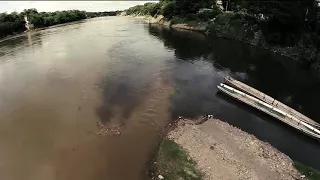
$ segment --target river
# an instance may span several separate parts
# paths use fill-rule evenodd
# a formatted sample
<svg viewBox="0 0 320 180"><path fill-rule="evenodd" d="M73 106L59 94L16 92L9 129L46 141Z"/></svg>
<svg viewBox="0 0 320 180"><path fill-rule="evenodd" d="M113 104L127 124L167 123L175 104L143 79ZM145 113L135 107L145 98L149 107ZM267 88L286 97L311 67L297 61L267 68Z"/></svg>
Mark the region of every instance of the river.
<svg viewBox="0 0 320 180"><path fill-rule="evenodd" d="M1 179L15 180L86 179L101 179L134 180L147 179L145 172L148 160L159 142L161 130L177 116L186 116L190 117L209 114L240 128L271 144L293 159L320 169L320 143L291 129L272 118L218 93L217 85L222 82L224 76L230 75L282 101L316 120L320 121L319 105L320 101L320 80L307 70L300 68L292 61L277 54L238 42L219 38L207 38L200 34L193 32L170 29L155 25L145 24L136 19L123 17L106 17L92 19L30 33L0 42L0 175Z"/></svg>

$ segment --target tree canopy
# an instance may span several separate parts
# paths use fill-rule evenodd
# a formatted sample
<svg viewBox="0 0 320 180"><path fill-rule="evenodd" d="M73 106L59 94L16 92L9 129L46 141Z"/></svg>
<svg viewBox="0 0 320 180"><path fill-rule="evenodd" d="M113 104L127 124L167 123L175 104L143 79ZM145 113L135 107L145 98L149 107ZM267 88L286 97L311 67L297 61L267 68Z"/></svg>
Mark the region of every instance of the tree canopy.
<svg viewBox="0 0 320 180"><path fill-rule="evenodd" d="M320 62L320 13L319 0L221 0L225 10L228 5L227 10L232 12L224 13L219 9L215 0L161 0L157 3L148 3L130 8L126 11L127 14L148 15L154 16L157 15L163 15L167 20L171 20L171 23L187 23L191 21L206 22L215 20L216 23L211 23L209 29L222 35L227 33L221 31L231 29L235 32L240 29L245 29L249 27L248 32L250 37L254 37L254 33L261 31L265 42L279 46L292 47L299 47L301 57L307 57L306 61L309 65L315 62ZM209 9L209 11L203 11L200 9Z"/></svg>
<svg viewBox="0 0 320 180"><path fill-rule="evenodd" d="M24 20L22 15L15 12L13 12L9 14L5 13L0 13L0 38L9 35L13 34L15 32L21 32L25 30Z"/></svg>
<svg viewBox="0 0 320 180"><path fill-rule="evenodd" d="M129 15L131 14L150 15L152 16L157 15L163 15L169 19L176 15L183 15L196 13L202 8L208 8L212 7L215 3L215 0L160 0L160 2L158 3L147 3L143 5L138 5L130 8L125 12Z"/></svg>
<svg viewBox="0 0 320 180"><path fill-rule="evenodd" d="M26 30L24 16L28 16L28 21L36 28L41 28L59 24L64 23L76 21L88 18L91 18L103 16L112 16L116 15L121 11L107 12L88 12L76 10L61 11L51 12L39 12L34 8L30 9L24 9L22 13L13 12L9 14L5 13L0 13L0 38L17 33L22 32Z"/></svg>

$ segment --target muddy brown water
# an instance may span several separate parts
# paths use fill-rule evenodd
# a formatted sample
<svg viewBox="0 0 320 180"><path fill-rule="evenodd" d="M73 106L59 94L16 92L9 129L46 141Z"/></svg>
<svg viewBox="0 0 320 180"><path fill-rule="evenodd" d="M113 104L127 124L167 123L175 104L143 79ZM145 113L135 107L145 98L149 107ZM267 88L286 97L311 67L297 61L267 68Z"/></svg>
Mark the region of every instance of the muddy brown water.
<svg viewBox="0 0 320 180"><path fill-rule="evenodd" d="M317 108L320 97L317 93L320 88L320 84L316 76L298 67L291 61L266 51L236 42L222 39L208 39L197 33L173 30L166 28L144 24L136 19L121 17L98 18L30 33L0 42L0 178L9 180L75 179L97 179L136 180L145 179L146 164L157 145L160 138L159 133L164 126L177 116L194 116L210 114L255 135L261 139L267 141L294 159L319 168L319 157L320 149L318 144L265 115L256 112L217 93L216 85L221 82L224 75L231 75L271 95L316 119L320 117ZM305 95L302 91L308 91L310 95Z"/></svg>
<svg viewBox="0 0 320 180"><path fill-rule="evenodd" d="M159 60L161 56L152 55L152 49L145 45L153 38L145 35L146 30L139 25L128 19L121 19L103 18L45 30L35 33L30 33L14 39L1 42L1 50L5 54L0 58L1 80L0 95L1 99L0 156L0 179L28 179L32 180L59 179L143 179L145 172L145 164L159 140L158 132L171 119L168 97L171 91L170 86L166 81L166 75L160 69L164 62ZM120 130L121 135L106 130L107 128ZM105 125L101 130L99 123ZM149 59L148 63L142 59Z"/></svg>

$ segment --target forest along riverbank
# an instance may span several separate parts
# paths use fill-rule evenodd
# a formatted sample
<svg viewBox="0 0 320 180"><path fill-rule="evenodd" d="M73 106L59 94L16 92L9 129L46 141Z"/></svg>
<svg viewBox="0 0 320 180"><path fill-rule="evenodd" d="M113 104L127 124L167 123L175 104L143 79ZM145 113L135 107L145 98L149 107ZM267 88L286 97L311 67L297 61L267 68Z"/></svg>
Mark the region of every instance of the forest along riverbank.
<svg viewBox="0 0 320 180"><path fill-rule="evenodd" d="M167 27L180 29L193 31L200 32L209 36L214 36L226 38L239 41L262 48L269 50L273 52L292 59L299 62L303 58L307 57L300 57L299 52L299 48L302 48L297 46L293 47L284 47L272 44L268 44L262 35L262 32L259 30L255 30L256 27L232 27L232 18L237 17L239 14L228 12L216 17L214 22L206 21L199 21L201 22L194 21L190 21L177 18L178 19L169 20L162 15L160 15L153 17L148 15L144 16L137 15L132 17L143 20L145 23L162 25ZM314 64L313 68L318 68L318 64ZM250 33L253 37L247 37ZM227 24L230 23L230 25Z"/></svg>
<svg viewBox="0 0 320 180"><path fill-rule="evenodd" d="M9 38L13 38L17 36L23 32L36 29L39 30L45 28L61 25L68 25L65 23L70 23L86 19L105 16L115 16L121 13L121 11L89 12L77 10L58 11L52 12L38 12L38 10L34 8L30 9L24 9L21 13L13 12L9 14L5 12L0 14L0 39L1 41Z"/></svg>
<svg viewBox="0 0 320 180"><path fill-rule="evenodd" d="M222 5L215 1L203 0L205 1L177 1L169 0L167 1L161 1L157 3L147 3L143 5L137 5L126 10L123 14L132 15L145 15L157 18L159 15L164 17L164 21L169 21L170 26L179 28L201 30L205 27L206 34L210 36L215 36L224 37L237 40L261 47L265 48L291 58L299 62L303 65L309 68L316 69L320 69L319 32L319 25L320 19L317 15L320 10L319 3L315 0L311 0L306 2L294 1L289 2L277 1L271 8L268 1L259 0L252 2L248 2L244 0L234 1L222 0Z"/></svg>
<svg viewBox="0 0 320 180"><path fill-rule="evenodd" d="M294 166L294 162L288 157L267 143L260 141L256 137L226 123L217 119L202 117L191 119L179 119L177 123L173 125L165 140L160 145L158 152L155 156L151 171L151 176L166 179L193 179L197 180L206 179L210 180L221 179L225 180L244 179L253 179L268 180L272 179L291 180L304 179L306 176L299 173Z"/></svg>

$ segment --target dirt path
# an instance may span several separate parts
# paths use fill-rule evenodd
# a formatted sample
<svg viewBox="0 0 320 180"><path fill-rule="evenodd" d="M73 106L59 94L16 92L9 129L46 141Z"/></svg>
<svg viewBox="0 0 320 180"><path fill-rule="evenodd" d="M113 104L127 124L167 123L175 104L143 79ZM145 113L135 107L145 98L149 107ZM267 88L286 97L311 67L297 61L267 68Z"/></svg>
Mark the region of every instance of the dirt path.
<svg viewBox="0 0 320 180"><path fill-rule="evenodd" d="M213 119L209 119L209 120L200 125L196 125L187 120L180 121L175 129L169 133L169 138L173 140L184 148L197 163L198 167L205 173L205 179L220 180L273 180L277 179L282 180L288 180L301 179L297 170L293 167L293 163L291 159L268 144L259 140L254 136L242 131L239 129L219 120Z"/></svg>

